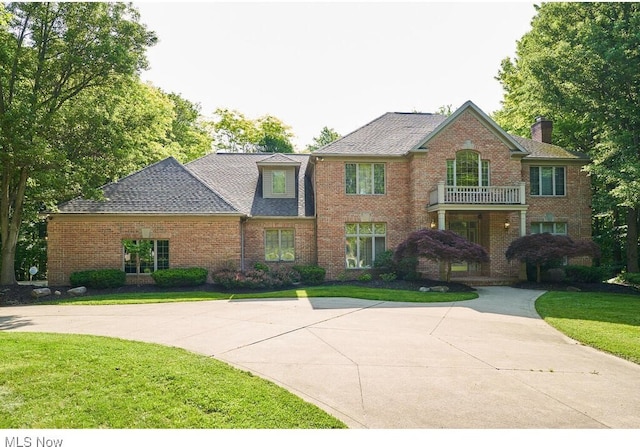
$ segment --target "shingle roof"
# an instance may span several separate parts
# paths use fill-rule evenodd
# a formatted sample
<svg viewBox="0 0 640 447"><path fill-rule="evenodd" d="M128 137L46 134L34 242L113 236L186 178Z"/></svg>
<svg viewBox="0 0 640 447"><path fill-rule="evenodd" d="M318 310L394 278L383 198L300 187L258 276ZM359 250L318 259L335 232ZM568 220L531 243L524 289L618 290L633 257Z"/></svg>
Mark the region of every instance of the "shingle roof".
<svg viewBox="0 0 640 447"><path fill-rule="evenodd" d="M238 210L190 172L175 159L171 157L149 166L118 181L106 185L102 188L105 200L100 201L77 198L62 204L58 208L61 213L88 213L109 214L113 213L128 214L138 213L155 214L189 214L238 213Z"/></svg>
<svg viewBox="0 0 640 447"><path fill-rule="evenodd" d="M310 155L302 154L275 154L217 153L208 155L187 164L187 168L205 182L243 213L252 216L289 216L296 217L313 216L314 212L313 201L313 194L309 177L305 175ZM296 198L287 199L281 198L264 198L262 192L262 180L259 171L258 165L269 161L275 164L288 164L292 163L300 165L297 174L297 189Z"/></svg>
<svg viewBox="0 0 640 447"><path fill-rule="evenodd" d="M403 155L410 151L441 123L448 118L442 115L422 113L390 113L383 115L353 132L334 142L315 151L314 154L321 155L388 155L392 156Z"/></svg>
<svg viewBox="0 0 640 447"><path fill-rule="evenodd" d="M527 150L528 154L524 159L561 159L568 160L568 159L589 161L589 157L584 153L575 151L571 151L555 145L541 142L513 135L510 136Z"/></svg>

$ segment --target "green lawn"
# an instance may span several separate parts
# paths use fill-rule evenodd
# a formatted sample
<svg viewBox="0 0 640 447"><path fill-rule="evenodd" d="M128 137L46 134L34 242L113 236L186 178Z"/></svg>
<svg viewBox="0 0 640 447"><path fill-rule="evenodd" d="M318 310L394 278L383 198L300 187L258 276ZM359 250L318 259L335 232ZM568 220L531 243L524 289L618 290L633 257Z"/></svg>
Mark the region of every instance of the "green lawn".
<svg viewBox="0 0 640 447"><path fill-rule="evenodd" d="M634 362L640 364L640 297L635 295L628 295L604 293L572 292L554 292L546 293L536 300L536 310L546 322L570 337L580 342Z"/></svg>
<svg viewBox="0 0 640 447"><path fill-rule="evenodd" d="M50 301L43 304L134 304L216 300L268 298L305 298L344 297L401 302L427 303L434 302L448 302L474 299L479 296L474 292L447 293L437 292L425 292L378 288L371 288L349 285L332 285L330 286L318 286L298 288L288 290L264 292L259 291L241 294L191 291L187 292L180 292L142 293L87 296Z"/></svg>
<svg viewBox="0 0 640 447"><path fill-rule="evenodd" d="M88 336L0 332L0 428L213 428L346 428L342 422L285 390L265 380L233 368L219 361L175 348L109 338Z"/></svg>

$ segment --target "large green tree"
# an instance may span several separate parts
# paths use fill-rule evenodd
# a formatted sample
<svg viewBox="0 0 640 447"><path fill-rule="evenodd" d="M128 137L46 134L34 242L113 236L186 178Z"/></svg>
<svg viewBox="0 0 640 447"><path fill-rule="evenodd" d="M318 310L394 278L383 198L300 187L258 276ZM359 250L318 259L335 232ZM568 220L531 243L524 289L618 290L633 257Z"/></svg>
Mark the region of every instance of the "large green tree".
<svg viewBox="0 0 640 447"><path fill-rule="evenodd" d="M214 112L215 118L212 124L214 144L218 149L233 152L269 152L292 153L294 149L291 141L293 134L290 127L277 118L270 115L266 115L254 120L248 118L239 111L220 108Z"/></svg>
<svg viewBox="0 0 640 447"><path fill-rule="evenodd" d="M61 115L66 105L86 92L112 85L123 77L134 76L146 66L145 50L157 40L139 21L139 14L131 5L119 3L64 3L11 3L7 5L8 20L0 30L0 284L10 284L15 282L14 264L16 247L26 203L31 201L26 192L35 185L49 182L60 165L64 166L79 146L56 144L56 132L60 130ZM94 159L89 158L86 163L92 163Z"/></svg>
<svg viewBox="0 0 640 447"><path fill-rule="evenodd" d="M335 129L324 126L319 135L313 138L313 143L307 145L306 150L309 152L313 152L318 149L331 143L341 138L341 136Z"/></svg>
<svg viewBox="0 0 640 447"><path fill-rule="evenodd" d="M502 110L496 113L495 117L499 124L509 130L526 136L529 131L529 126L537 115L544 115L554 120L554 142L572 148L588 152L593 161L587 168L592 175L596 193L594 204L609 209L595 209L597 214L626 215L626 262L628 271L638 272L638 212L640 201L640 117L638 110L640 86L640 3L571 3L545 3L538 7L529 32L518 41L516 58L503 60L498 77L505 90Z"/></svg>

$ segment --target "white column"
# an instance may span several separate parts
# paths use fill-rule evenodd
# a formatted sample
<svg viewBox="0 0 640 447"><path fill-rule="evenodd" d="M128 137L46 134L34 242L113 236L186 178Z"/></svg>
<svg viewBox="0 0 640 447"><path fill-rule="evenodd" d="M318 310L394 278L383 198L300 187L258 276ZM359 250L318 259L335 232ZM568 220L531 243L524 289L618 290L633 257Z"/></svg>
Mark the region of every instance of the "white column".
<svg viewBox="0 0 640 447"><path fill-rule="evenodd" d="M438 201L439 205L445 203L445 182L443 181L439 181L437 187Z"/></svg>
<svg viewBox="0 0 640 447"><path fill-rule="evenodd" d="M525 236L526 234L526 210L521 210L520 213L520 236Z"/></svg>
<svg viewBox="0 0 640 447"><path fill-rule="evenodd" d="M446 223L445 219L446 211L444 210L438 210L438 229L441 230L445 230L446 228Z"/></svg>

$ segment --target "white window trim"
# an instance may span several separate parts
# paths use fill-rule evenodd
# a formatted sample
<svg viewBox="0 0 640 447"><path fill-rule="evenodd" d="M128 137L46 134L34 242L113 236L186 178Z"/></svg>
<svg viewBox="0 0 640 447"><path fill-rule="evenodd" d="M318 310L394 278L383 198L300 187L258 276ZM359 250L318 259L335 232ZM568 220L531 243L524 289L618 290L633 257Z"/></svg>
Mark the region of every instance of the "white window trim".
<svg viewBox="0 0 640 447"><path fill-rule="evenodd" d="M529 172L531 176L531 168L538 168L538 188L539 190L537 194L534 194L532 190L532 185L531 178L529 179L530 185L530 195L534 197L566 197L567 193L567 171L566 166L551 166L538 165L534 166L530 166ZM552 179L552 186L553 194L542 194L542 168L553 168ZM556 194L556 169L560 168L563 169L563 174L564 194Z"/></svg>
<svg viewBox="0 0 640 447"><path fill-rule="evenodd" d="M356 222L349 222L345 224L345 247L346 245L346 240L353 237L357 238L356 249L356 266L349 266L347 259L347 254L345 250L345 265L346 269L351 270L372 269L376 259L375 246L375 239L384 239L385 247L386 249L387 229L387 224L383 222L370 222L373 226L373 232L370 234L360 234L360 223ZM368 238L372 239L372 265L363 267L359 266L361 262L360 243L360 237L364 238ZM385 229L384 234L375 234L375 224L381 225L380 224L384 225ZM346 233L346 225L353 225L353 224L357 225L356 229L356 233Z"/></svg>
<svg viewBox="0 0 640 447"><path fill-rule="evenodd" d="M296 257L295 242L295 230L291 228L269 228L265 229L264 236L264 246L265 250L264 254L264 258L266 262L295 262ZM278 236L278 259L267 259L267 235L269 231L277 232ZM282 236L282 231L291 231L293 238L293 259L283 259Z"/></svg>
<svg viewBox="0 0 640 447"><path fill-rule="evenodd" d="M361 163L345 163L345 180L346 178L346 165L355 165L355 185L356 193L346 192L346 184L345 187L345 193L348 195L363 195L365 196L374 195L378 196L385 195L387 190L386 185L387 185L387 181L386 164L377 162L365 162ZM360 187L361 182L360 179L360 166L363 165L367 165L367 164L371 165L371 193L363 193L359 192L361 188ZM375 166L380 164L383 168L384 182L384 191L380 193L376 193L375 190L376 181L375 180Z"/></svg>
<svg viewBox="0 0 640 447"><path fill-rule="evenodd" d="M131 256L126 251L126 249L123 244L122 251L123 249L123 257L122 270L125 271L127 275L149 275L154 272L158 270L158 242L163 241L170 242L166 239L153 239L155 240L147 239L126 239L132 241L138 241L142 240L145 241L149 241L153 243L152 250L153 264L153 268L152 272L126 272L126 269L127 255ZM169 261L167 263L167 268L170 268Z"/></svg>

